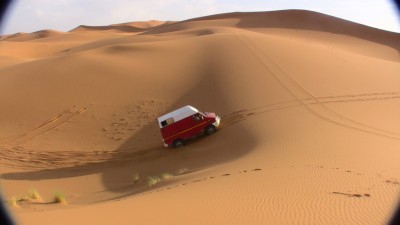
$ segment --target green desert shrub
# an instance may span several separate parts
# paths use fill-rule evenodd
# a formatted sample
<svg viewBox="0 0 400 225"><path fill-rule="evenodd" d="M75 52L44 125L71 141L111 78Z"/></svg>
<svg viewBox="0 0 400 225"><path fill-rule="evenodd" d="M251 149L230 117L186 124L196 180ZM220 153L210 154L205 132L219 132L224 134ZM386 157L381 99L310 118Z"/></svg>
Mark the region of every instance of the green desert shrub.
<svg viewBox="0 0 400 225"><path fill-rule="evenodd" d="M62 192L58 191L54 193L54 202L57 203L67 204L67 202L65 196Z"/></svg>
<svg viewBox="0 0 400 225"><path fill-rule="evenodd" d="M187 172L189 170L186 168L182 168L178 170L178 174L181 175Z"/></svg>
<svg viewBox="0 0 400 225"><path fill-rule="evenodd" d="M155 176L151 176L147 178L147 183L149 187L151 187L155 185L160 182L161 182L161 179L159 177Z"/></svg>
<svg viewBox="0 0 400 225"><path fill-rule="evenodd" d="M31 200L42 200L42 198L38 191L35 189L30 189L28 192L28 198Z"/></svg>
<svg viewBox="0 0 400 225"><path fill-rule="evenodd" d="M172 178L174 176L172 174L168 173L163 173L162 175L161 173L161 177L163 180L167 180Z"/></svg>
<svg viewBox="0 0 400 225"><path fill-rule="evenodd" d="M9 202L9 205L12 207L18 207L18 199L16 197L12 197Z"/></svg>
<svg viewBox="0 0 400 225"><path fill-rule="evenodd" d="M132 176L132 180L134 184L138 183L140 181L140 177L138 172L135 172Z"/></svg>

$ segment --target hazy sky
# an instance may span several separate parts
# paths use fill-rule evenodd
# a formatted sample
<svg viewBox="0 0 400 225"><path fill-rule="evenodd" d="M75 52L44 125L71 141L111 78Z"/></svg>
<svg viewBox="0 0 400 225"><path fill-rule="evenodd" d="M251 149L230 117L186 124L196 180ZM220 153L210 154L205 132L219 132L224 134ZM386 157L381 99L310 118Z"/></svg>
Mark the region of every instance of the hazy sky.
<svg viewBox="0 0 400 225"><path fill-rule="evenodd" d="M394 4L391 0L14 0L7 12L0 34L8 34L22 32L32 32L44 29L52 29L62 31L68 31L80 25L108 25L118 23L156 19L175 21L188 19L196 17L220 13L238 11L266 11L288 9L305 9L323 13L370 26L400 33L400 18Z"/></svg>

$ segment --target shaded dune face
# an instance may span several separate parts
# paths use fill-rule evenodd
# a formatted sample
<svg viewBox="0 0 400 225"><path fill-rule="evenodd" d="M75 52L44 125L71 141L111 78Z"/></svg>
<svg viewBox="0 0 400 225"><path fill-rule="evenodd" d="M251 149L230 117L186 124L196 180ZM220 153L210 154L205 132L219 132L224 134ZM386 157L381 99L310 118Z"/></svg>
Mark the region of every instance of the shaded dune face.
<svg viewBox="0 0 400 225"><path fill-rule="evenodd" d="M300 10L222 14L175 22L154 21L125 23L106 26L80 26L69 32L45 30L32 33L3 36L0 42L0 171L5 199L21 195L34 186L43 194L43 203L20 201L18 210L11 209L22 223L45 224L56 219L61 224L74 224L73 219L85 214L87 224L112 224L111 218L120 218L121 224L143 221L150 224L190 224L194 221L204 224L381 224L388 220L396 202L400 177L398 169L400 130L400 79L399 34L375 29L318 13ZM164 148L155 118L184 105L192 105L202 111L214 112L222 118L220 128L215 134L187 141L184 147L177 149ZM64 191L70 208L51 203L55 188ZM159 182L150 186L148 177ZM150 212L161 216L148 216Z"/></svg>
<svg viewBox="0 0 400 225"><path fill-rule="evenodd" d="M71 176L71 172L77 175L102 173L105 187L112 191L120 192L114 184L128 181L124 176L117 178L115 174L115 169L108 171L104 165L127 163L141 171L144 176L165 171L177 171L181 168L188 167L192 170L197 170L239 157L251 149L255 142L244 125L238 125L238 132L227 132L228 136L224 138L236 146L234 150L227 148L222 149L215 137L203 138L189 142L188 146L178 151L165 150L160 141L159 131L153 120L159 115L189 103L195 105L200 109L212 109L220 113L229 112L235 110L231 97L226 93L225 81L228 77L220 74L227 74L225 63L220 64L218 58L222 58L229 45L221 46L220 42L209 38L197 41L198 46L192 48L193 40L179 41L170 41L161 45L166 46L177 45L169 48L171 52L157 58L152 56L151 63L157 65L162 65L164 61L169 61L170 73L161 68L156 67L147 73L154 73L156 77L145 82L152 82L140 91L132 87L142 76L137 77L135 69L125 82L128 84L120 94L111 94L98 89L102 84L104 89L115 89L124 87L118 82L113 85L111 79L116 79L117 73L106 80L106 84L97 83L94 87L86 86L87 82L83 80L80 87L74 87L76 97L85 95L89 101L97 101L103 98L111 98L106 100L101 100L105 110L113 111L113 107L133 106L120 112L114 120L123 122L116 125L121 126L127 123L138 123L144 125L129 129L135 133L129 137L129 131L122 128L114 133L126 132L125 137L119 140L116 149L108 149L101 151L95 148L88 152L59 150L53 156L51 151L34 151L30 153L36 164L26 163L16 159L22 167L53 168L51 172L46 170L3 175L9 179L51 179ZM56 126L76 120L88 111L96 110L97 104L91 106L71 108L56 116L57 120L49 120L40 127L21 137L15 137L11 142L17 143L21 145L30 144L36 145L34 150L41 148L35 143L30 143L30 138L41 139L39 131L45 134L53 132L52 126ZM111 59L117 62L124 58L130 59L135 58L135 54L146 58L140 50L129 58L126 54L132 54L132 49L128 46L123 47L109 46L95 51L100 55L107 55L98 59L85 58L85 67L89 65L90 60L94 60L96 65ZM159 92L167 97L178 96L173 100L167 98L170 103L167 107L160 104L159 96L155 97L150 101L141 101L147 97L140 93L144 91L149 94ZM185 59L169 59L169 55L177 49L186 50ZM70 83L68 74L91 73L86 70L80 72L81 67L65 73L63 85ZM68 148L69 136L58 136L58 148ZM208 148L203 146L206 139L215 140L214 147ZM197 154L192 160L181 160L182 154ZM187 59L190 55L192 63L181 68L181 62ZM34 87L32 91L47 90L52 87L43 84L47 87ZM169 82L171 77L180 82L171 83L168 88L162 85ZM67 97L60 95L51 100L51 104L57 104L58 99ZM129 117L132 108L140 111L134 117ZM49 104L49 98L36 103L43 106ZM98 123L113 125L111 118L106 118L107 122L96 121ZM143 52L158 50L150 45ZM71 58L71 64L76 64L77 59ZM86 147L93 148L90 140ZM120 167L121 172L126 171L126 167ZM53 80L50 76L40 79ZM53 62L57 68L61 62ZM98 74L88 80L95 80ZM81 98L79 105L85 105ZM213 46L212 50L205 48ZM59 77L53 82L59 82ZM148 111L141 111L141 107ZM176 163L170 162L177 159Z"/></svg>

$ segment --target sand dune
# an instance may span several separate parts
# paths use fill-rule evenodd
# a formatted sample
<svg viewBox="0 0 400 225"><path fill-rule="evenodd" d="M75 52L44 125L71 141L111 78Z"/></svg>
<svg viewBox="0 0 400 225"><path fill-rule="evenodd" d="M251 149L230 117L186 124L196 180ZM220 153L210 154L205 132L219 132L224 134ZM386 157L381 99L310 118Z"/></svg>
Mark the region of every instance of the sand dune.
<svg viewBox="0 0 400 225"><path fill-rule="evenodd" d="M388 45L398 50L400 49L398 41L399 35L398 33L389 32L370 27L319 13L301 10L283 10L285 11L264 12L238 13L222 14L197 18L170 25L167 30L166 28L155 29L149 32L163 32L181 29L181 25L185 25L189 24L193 25L205 23L217 24L223 26L234 26L239 28L259 30L261 28L281 28L299 30L322 31L337 34L343 34L349 36L354 36L358 38Z"/></svg>
<svg viewBox="0 0 400 225"><path fill-rule="evenodd" d="M127 25L138 28L144 29L148 29L157 27L161 25L164 25L174 23L172 22L168 22L155 20L152 20L148 21L138 21L125 23L112 25L110 26Z"/></svg>
<svg viewBox="0 0 400 225"><path fill-rule="evenodd" d="M23 42L35 40L35 39L51 37L61 35L65 33L63 32L52 30L42 30L40 31L39 31L31 33L20 33L12 35L8 35L2 38L2 40L9 41Z"/></svg>
<svg viewBox="0 0 400 225"><path fill-rule="evenodd" d="M399 163L400 129L400 77L399 34L383 31L313 12L297 10L289 11L223 14L177 22L134 22L99 27L81 26L69 32L43 32L2 37L0 61L0 163L1 183L5 199L21 199L10 210L20 224L101 224L381 224L388 221L398 202L400 173ZM155 120L159 115L188 104L205 111L212 111L222 116L221 127L216 134L191 141L181 149L165 149ZM43 201L21 200L31 188L40 191ZM52 203L55 191L62 191L69 205ZM149 188L148 177L165 177Z"/></svg>
<svg viewBox="0 0 400 225"><path fill-rule="evenodd" d="M131 32L136 33L143 32L145 31L164 24L169 24L167 23L162 21L152 20L151 21L135 22L126 23L120 24L115 24L108 26L89 26L83 25L79 26L76 28L71 30L70 32L83 31L104 31L125 32Z"/></svg>

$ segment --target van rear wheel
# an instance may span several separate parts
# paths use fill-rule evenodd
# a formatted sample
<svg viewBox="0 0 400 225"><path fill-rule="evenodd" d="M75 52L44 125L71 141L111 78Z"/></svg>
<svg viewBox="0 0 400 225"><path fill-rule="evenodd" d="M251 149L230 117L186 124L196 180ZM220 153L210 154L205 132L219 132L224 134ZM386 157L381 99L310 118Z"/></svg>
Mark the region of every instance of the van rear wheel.
<svg viewBox="0 0 400 225"><path fill-rule="evenodd" d="M210 135L215 133L216 131L216 127L214 125L210 125L206 127L205 132L207 135Z"/></svg>
<svg viewBox="0 0 400 225"><path fill-rule="evenodd" d="M181 139L177 139L173 141L173 147L176 148L182 147L184 145L184 141Z"/></svg>

